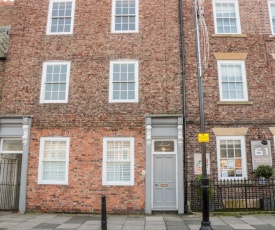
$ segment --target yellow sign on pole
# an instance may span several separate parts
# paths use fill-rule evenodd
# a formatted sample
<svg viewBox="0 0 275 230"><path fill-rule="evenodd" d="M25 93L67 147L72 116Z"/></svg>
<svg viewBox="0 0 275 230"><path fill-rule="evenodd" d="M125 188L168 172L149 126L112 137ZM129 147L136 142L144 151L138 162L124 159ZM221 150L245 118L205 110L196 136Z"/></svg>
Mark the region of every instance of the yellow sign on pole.
<svg viewBox="0 0 275 230"><path fill-rule="evenodd" d="M209 133L199 133L198 136L198 142L200 143L205 142L209 142L210 137L209 139Z"/></svg>

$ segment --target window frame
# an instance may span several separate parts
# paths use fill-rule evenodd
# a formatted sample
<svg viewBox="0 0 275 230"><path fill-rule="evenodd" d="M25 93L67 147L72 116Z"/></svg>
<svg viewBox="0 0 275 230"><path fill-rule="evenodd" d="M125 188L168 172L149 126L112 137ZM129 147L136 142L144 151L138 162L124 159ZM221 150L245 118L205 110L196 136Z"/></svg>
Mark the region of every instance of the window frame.
<svg viewBox="0 0 275 230"><path fill-rule="evenodd" d="M64 185L68 185L68 181L69 165L69 156L70 142L70 138L68 137L41 137L40 140L39 162L38 171L38 184L49 184ZM65 171L65 179L64 181L52 180L43 180L43 168L44 156L45 142L48 141L66 141L66 148Z"/></svg>
<svg viewBox="0 0 275 230"><path fill-rule="evenodd" d="M13 154L16 153L22 154L23 152L23 142L22 138L1 138L0 141L1 141L0 148L0 153L6 154L11 153ZM3 150L3 142L6 140L16 140L20 141L18 140L22 141L22 152L21 150L19 151L7 151Z"/></svg>
<svg viewBox="0 0 275 230"><path fill-rule="evenodd" d="M139 32L139 0L135 0L135 7L136 5L135 12L135 30L121 30L119 31L115 29L115 23L116 13L115 15L116 7L116 2L119 0L112 0L112 12L111 33L135 33Z"/></svg>
<svg viewBox="0 0 275 230"><path fill-rule="evenodd" d="M219 34L224 35L229 34L241 34L241 25L240 18L239 7L238 0L214 0L212 1L213 5L213 12L214 22L215 34ZM218 30L217 24L216 9L216 3L224 3L222 2L230 3L234 3L236 15L236 20L237 32L235 33L219 33Z"/></svg>
<svg viewBox="0 0 275 230"><path fill-rule="evenodd" d="M243 60L217 60L218 72L219 87L219 91L220 101L227 101L225 102L232 101L248 101L248 85L247 87L248 81L247 83L246 68L245 61ZM221 72L222 74L221 65L224 64L233 64L240 65L241 67L242 74L243 90L243 99L234 99L228 98L230 99L224 99L223 97L222 82L222 77Z"/></svg>
<svg viewBox="0 0 275 230"><path fill-rule="evenodd" d="M70 76L70 72L71 62L69 61L45 61L47 62L43 62L43 66L41 83L40 96L40 102L41 104L48 103L68 103L69 88ZM46 79L47 71L47 67L51 65L63 65L65 64L67 65L66 82L66 86L65 99L63 100L46 100L45 97Z"/></svg>
<svg viewBox="0 0 275 230"><path fill-rule="evenodd" d="M136 60L112 60L110 62L109 82L109 103L137 103L139 99L139 62ZM135 86L135 99L113 99L113 82L114 84L113 77L113 68L114 64L134 64L135 66L135 82L134 80ZM129 81L126 82L129 83Z"/></svg>
<svg viewBox="0 0 275 230"><path fill-rule="evenodd" d="M122 186L134 186L134 138L132 137L106 137L104 138L103 139L103 150L102 169L102 185ZM107 143L110 141L129 141L130 143L130 180L129 182L123 181L107 181Z"/></svg>
<svg viewBox="0 0 275 230"><path fill-rule="evenodd" d="M272 35L275 35L275 22L273 26L272 18L273 20L272 16L271 11L271 6L272 4L275 10L275 1L273 0L272 2L271 0L269 1L268 2L269 15L270 21L271 31ZM274 18L275 20L275 15Z"/></svg>
<svg viewBox="0 0 275 230"><path fill-rule="evenodd" d="M245 137L243 136L218 136L216 137L217 155L217 161L218 175L218 179L221 180L239 180L246 179L247 177L247 161L246 156L247 158L245 142ZM242 172L242 177L221 177L221 171L220 162L221 158L220 153L220 141L222 140L240 140L241 142L241 148Z"/></svg>
<svg viewBox="0 0 275 230"><path fill-rule="evenodd" d="M49 35L68 35L73 34L74 21L75 7L75 0L50 0L49 3L48 14L47 23L46 34ZM70 31L68 32L51 32L52 18L52 14L53 4L56 2L72 2L72 7L71 22Z"/></svg>

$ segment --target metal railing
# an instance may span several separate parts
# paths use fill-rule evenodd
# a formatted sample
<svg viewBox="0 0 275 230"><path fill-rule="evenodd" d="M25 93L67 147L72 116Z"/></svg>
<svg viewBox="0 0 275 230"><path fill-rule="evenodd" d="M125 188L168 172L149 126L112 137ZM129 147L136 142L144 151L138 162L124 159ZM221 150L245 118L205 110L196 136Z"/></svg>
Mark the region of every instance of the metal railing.
<svg viewBox="0 0 275 230"><path fill-rule="evenodd" d="M1 159L0 162L0 210L18 210L19 202L20 181L21 169L21 161L13 159Z"/></svg>
<svg viewBox="0 0 275 230"><path fill-rule="evenodd" d="M275 180L273 179L265 180L265 182L261 181L258 179L254 179L252 180L210 180L209 189L210 193L210 199L209 203L210 207L210 211L233 211L256 210L264 210L271 211L275 210ZM190 184L191 186L191 211L202 211L201 204L200 185L198 180L192 180Z"/></svg>

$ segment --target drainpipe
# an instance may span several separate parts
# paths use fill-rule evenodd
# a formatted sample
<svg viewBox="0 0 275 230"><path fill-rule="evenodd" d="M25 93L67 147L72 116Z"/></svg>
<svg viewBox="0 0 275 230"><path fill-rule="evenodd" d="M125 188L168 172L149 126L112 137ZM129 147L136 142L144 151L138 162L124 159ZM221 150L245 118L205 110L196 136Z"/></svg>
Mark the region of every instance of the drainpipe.
<svg viewBox="0 0 275 230"><path fill-rule="evenodd" d="M186 76L185 78L184 55L184 40L183 15L182 10L183 12L182 0L179 0L179 7L180 27L180 32L181 52L181 58L182 64L181 68L182 76L183 99L183 160L184 158L183 163L184 183L184 211L186 214L188 209L187 202L187 176L187 170L186 163L187 159L186 152L186 91L185 82Z"/></svg>

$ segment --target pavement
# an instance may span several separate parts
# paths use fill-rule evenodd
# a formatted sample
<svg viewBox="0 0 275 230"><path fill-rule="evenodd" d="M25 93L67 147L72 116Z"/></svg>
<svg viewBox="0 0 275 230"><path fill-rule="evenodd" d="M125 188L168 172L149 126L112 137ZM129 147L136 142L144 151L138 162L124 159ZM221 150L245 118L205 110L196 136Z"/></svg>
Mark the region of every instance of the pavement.
<svg viewBox="0 0 275 230"><path fill-rule="evenodd" d="M42 213L25 213L27 214L18 213L0 212L0 230L12 229L15 230L27 230L31 229L42 230L42 229L47 230L53 229L62 230L70 230L74 229L81 230L101 230L101 216L93 214L62 214L50 213L46 214ZM107 230L199 230L201 226L201 221L202 219L201 214L186 215L168 214L158 214L154 215L107 215ZM213 230L232 230L236 229L241 230L255 229L262 230L275 230L275 215L269 214L258 214L256 215L230 216L210 216L211 226Z"/></svg>

